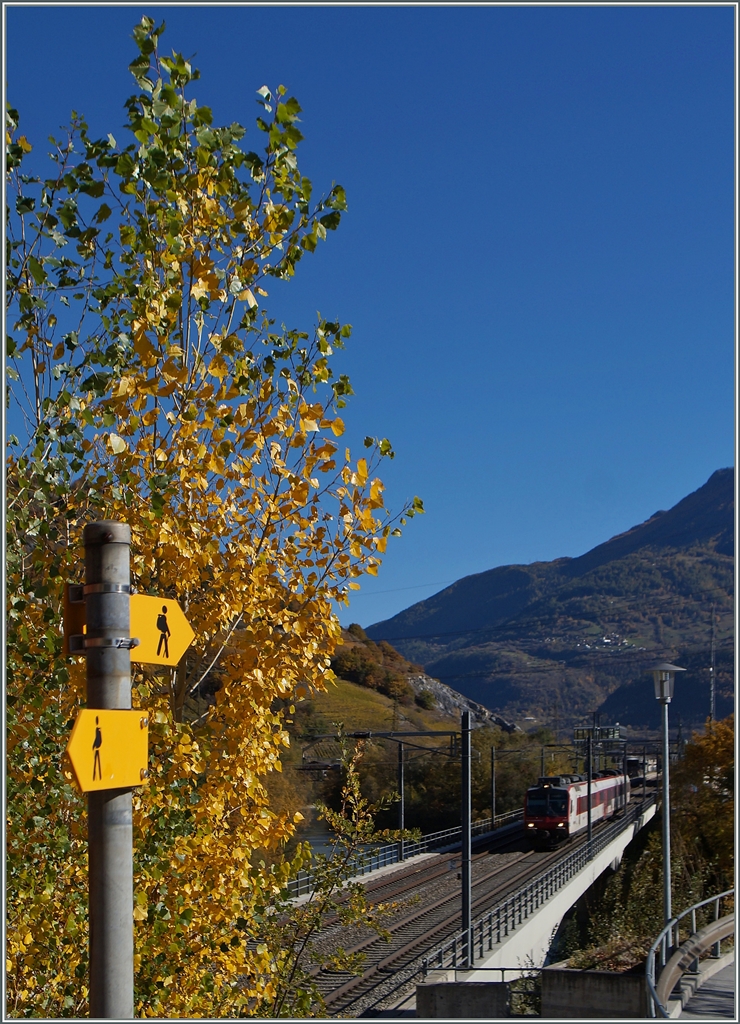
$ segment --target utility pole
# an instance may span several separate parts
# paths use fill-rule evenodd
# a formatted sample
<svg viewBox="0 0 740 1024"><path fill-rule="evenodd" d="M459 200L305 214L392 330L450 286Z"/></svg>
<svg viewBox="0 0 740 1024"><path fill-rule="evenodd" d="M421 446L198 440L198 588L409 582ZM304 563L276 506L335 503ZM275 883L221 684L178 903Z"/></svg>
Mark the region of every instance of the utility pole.
<svg viewBox="0 0 740 1024"><path fill-rule="evenodd" d="M643 747L643 755L642 772L643 778L642 797L643 803L646 798L646 785L647 763L646 747Z"/></svg>
<svg viewBox="0 0 740 1024"><path fill-rule="evenodd" d="M588 760L587 767L587 830L588 856L591 860L592 826L592 764L593 742L592 736L590 733L587 740L587 756Z"/></svg>
<svg viewBox="0 0 740 1024"><path fill-rule="evenodd" d="M712 602L711 617L711 631L710 654L710 719L712 722L716 721L715 675L715 604Z"/></svg>
<svg viewBox="0 0 740 1024"><path fill-rule="evenodd" d="M404 746L403 742L398 742L398 782L400 798L399 805L399 828L402 832L405 827L405 812L404 789ZM401 838L399 846L399 861L405 860L404 838Z"/></svg>
<svg viewBox="0 0 740 1024"><path fill-rule="evenodd" d="M555 716L556 736L556 743L559 743L559 732L560 710L560 695L556 694L555 696L556 708ZM567 682L566 661L561 661L560 663L562 667L562 694L565 695Z"/></svg>
<svg viewBox="0 0 740 1024"><path fill-rule="evenodd" d="M133 994L134 968L133 876L132 788L88 792L90 1017L128 1021L134 1017ZM87 708L131 710L130 647L130 527L125 523L99 520L84 527L85 563L85 596L87 676Z"/></svg>
<svg viewBox="0 0 740 1024"><path fill-rule="evenodd" d="M464 710L461 716L461 863L461 910L463 938L465 949L463 966L468 969L473 967L473 950L471 916L471 820L472 816L471 801L471 742L470 711Z"/></svg>
<svg viewBox="0 0 740 1024"><path fill-rule="evenodd" d="M496 805L496 774L495 751L495 746L491 746L491 799L492 821L492 831L495 827Z"/></svg>

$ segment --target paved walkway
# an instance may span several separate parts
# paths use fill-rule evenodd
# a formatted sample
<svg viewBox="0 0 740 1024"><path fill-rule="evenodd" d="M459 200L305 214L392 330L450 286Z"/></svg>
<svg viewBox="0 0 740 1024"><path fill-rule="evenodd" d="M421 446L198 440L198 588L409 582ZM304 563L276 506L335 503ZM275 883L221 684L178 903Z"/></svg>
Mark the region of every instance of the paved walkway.
<svg viewBox="0 0 740 1024"><path fill-rule="evenodd" d="M735 963L733 962L709 979L689 1001L681 1013L679 1019L695 1020L718 1019L725 1019L736 1020L735 1013Z"/></svg>

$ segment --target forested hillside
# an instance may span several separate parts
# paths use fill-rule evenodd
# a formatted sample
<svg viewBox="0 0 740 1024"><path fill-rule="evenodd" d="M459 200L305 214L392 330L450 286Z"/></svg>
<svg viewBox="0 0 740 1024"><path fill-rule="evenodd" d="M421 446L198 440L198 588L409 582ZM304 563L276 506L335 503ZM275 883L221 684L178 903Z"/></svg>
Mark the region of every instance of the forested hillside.
<svg viewBox="0 0 740 1024"><path fill-rule="evenodd" d="M650 519L577 558L500 567L462 579L431 598L367 629L370 638L388 640L407 657L423 665L425 671L502 715L520 722L527 717L565 731L592 712L601 709L605 718L639 729L657 725L657 708L647 670L656 660L669 659L688 669L677 684L674 712L687 727L702 724L709 711L709 670L713 612L715 640L718 718L733 711L734 589L734 469L717 470L707 482L668 511L657 511Z"/></svg>

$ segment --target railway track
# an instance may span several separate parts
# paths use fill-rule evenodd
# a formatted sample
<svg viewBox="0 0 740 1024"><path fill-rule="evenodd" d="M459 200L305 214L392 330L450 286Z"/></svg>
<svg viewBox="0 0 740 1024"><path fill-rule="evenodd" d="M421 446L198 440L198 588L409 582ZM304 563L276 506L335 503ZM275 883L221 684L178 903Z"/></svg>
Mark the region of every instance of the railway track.
<svg viewBox="0 0 740 1024"><path fill-rule="evenodd" d="M414 883L409 877L396 896L423 891L425 901L413 909L407 907L386 924L390 942L367 930L350 937L346 931L328 927L317 941L327 950L344 939L346 953L364 953L365 969L360 977L344 972L315 971L314 979L332 1016L343 1016L361 1006L364 997L378 985L384 974L396 974L418 961L433 943L443 941L460 927L460 888L456 869L459 865L459 853L449 865L430 865ZM482 913L515 887L522 884L558 858L560 851L544 852L522 849L525 838L522 830L494 849L478 854L473 858L471 879L474 915ZM384 900L389 898L390 881L382 887ZM377 897L379 886L368 892L374 902Z"/></svg>
<svg viewBox="0 0 740 1024"><path fill-rule="evenodd" d="M340 943L348 953L364 953L365 968L360 976L346 972L315 971L314 978L331 1017L358 1017L380 1003L385 993L399 992L406 976L410 982L417 977L424 957L432 947L450 939L460 929L460 889L456 869L461 859L458 854L439 855L446 865L432 861L418 868L396 873L388 879L380 879L366 887L372 902L412 896L417 892L425 901L413 910L406 908L385 925L391 937L389 942L367 930L349 934L346 929L335 929L329 921L316 942L328 951ZM576 851L587 842L585 835L552 851L531 850L523 827L472 858L472 918L496 906L512 891L547 869L566 852Z"/></svg>
<svg viewBox="0 0 740 1024"><path fill-rule="evenodd" d="M383 902L395 899L418 888L422 887L460 867L461 857L459 850L442 851L422 864L411 863L388 875L375 879L370 879L363 885L367 894L374 902ZM521 843L524 833L524 828L520 825L503 835L490 835L473 841L472 864L476 863L482 858L489 856L494 852L501 853Z"/></svg>

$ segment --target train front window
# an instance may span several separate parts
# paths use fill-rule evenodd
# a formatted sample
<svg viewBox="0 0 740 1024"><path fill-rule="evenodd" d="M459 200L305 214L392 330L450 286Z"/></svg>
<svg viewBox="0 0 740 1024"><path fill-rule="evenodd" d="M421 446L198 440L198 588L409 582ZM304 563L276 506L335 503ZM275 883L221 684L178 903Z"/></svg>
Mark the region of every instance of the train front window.
<svg viewBox="0 0 740 1024"><path fill-rule="evenodd" d="M568 808L568 800L567 793L555 791L548 789L541 789L527 794L527 810L530 817L566 817Z"/></svg>
<svg viewBox="0 0 740 1024"><path fill-rule="evenodd" d="M542 790L527 793L527 807L529 815L534 816L545 816L547 812L547 792Z"/></svg>
<svg viewBox="0 0 740 1024"><path fill-rule="evenodd" d="M551 792L549 798L549 815L555 817L563 817L567 815L568 799L567 794Z"/></svg>

